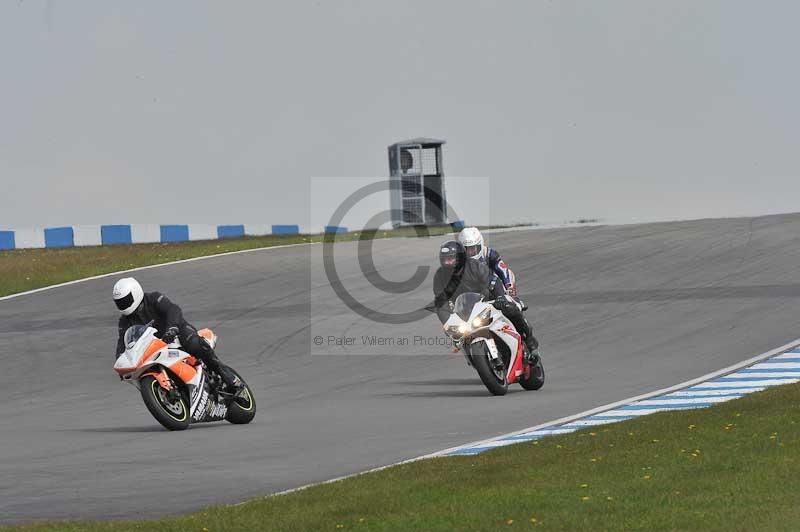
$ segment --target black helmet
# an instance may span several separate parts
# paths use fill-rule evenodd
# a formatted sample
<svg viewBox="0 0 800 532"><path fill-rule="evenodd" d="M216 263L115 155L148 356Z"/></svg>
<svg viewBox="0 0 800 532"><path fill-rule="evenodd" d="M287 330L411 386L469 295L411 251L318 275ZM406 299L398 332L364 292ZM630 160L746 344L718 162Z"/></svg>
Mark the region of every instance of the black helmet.
<svg viewBox="0 0 800 532"><path fill-rule="evenodd" d="M445 269L458 271L462 269L466 261L466 252L464 247L460 242L453 240L442 243L440 248L439 257L441 266Z"/></svg>

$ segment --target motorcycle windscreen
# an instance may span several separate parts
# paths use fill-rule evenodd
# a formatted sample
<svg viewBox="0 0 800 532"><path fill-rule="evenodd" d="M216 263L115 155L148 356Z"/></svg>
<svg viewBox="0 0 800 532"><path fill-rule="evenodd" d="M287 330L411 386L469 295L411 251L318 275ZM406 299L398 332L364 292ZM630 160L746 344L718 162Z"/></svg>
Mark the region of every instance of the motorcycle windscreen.
<svg viewBox="0 0 800 532"><path fill-rule="evenodd" d="M456 298L454 305L454 311L463 321L468 321L472 312L473 307L481 300L481 295L473 292L468 292L460 295Z"/></svg>
<svg viewBox="0 0 800 532"><path fill-rule="evenodd" d="M125 333L123 339L126 350L132 348L135 343L139 340L148 328L146 325L135 325L128 328Z"/></svg>

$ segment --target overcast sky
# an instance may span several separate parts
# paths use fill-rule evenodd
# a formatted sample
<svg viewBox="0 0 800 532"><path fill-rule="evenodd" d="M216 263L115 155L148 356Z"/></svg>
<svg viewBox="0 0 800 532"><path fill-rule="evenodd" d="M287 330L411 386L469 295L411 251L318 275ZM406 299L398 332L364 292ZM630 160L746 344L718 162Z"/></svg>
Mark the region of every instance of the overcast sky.
<svg viewBox="0 0 800 532"><path fill-rule="evenodd" d="M495 223L522 221L558 222L583 217L622 221L800 211L800 75L796 55L800 47L800 2L683 1L359 2L88 1L0 0L0 227L106 223L308 223L311 176L387 176L386 145L403 138L425 136L445 138L445 169L449 176L487 176L492 182L491 211ZM374 198L377 210L388 208L388 198Z"/></svg>

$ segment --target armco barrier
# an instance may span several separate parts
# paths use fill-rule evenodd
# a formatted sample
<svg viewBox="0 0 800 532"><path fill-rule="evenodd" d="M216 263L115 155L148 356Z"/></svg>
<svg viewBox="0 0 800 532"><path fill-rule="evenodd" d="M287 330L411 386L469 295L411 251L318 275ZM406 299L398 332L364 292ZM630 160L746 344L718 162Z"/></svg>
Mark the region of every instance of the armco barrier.
<svg viewBox="0 0 800 532"><path fill-rule="evenodd" d="M86 225L33 229L0 230L0 251L17 249L48 248L56 248L80 246L117 245L145 243L169 243L202 240L209 240L250 236L311 234L321 232L319 227L312 229L295 224L239 224L221 225L199 224L167 224L163 225L145 224L110 224L106 225ZM349 228L337 226L325 226L321 231L325 233L340 233L347 232ZM464 226L464 221L458 220L451 225L456 229Z"/></svg>

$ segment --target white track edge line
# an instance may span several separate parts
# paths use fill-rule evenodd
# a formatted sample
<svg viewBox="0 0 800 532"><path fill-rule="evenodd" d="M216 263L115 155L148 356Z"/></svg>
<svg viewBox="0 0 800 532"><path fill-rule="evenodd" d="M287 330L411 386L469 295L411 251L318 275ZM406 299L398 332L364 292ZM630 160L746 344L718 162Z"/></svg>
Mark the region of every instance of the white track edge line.
<svg viewBox="0 0 800 532"><path fill-rule="evenodd" d="M133 272L164 267L191 262L241 254L276 249L319 244L323 242L304 242L300 243L267 246L188 258L174 261L132 268L83 278L43 287L0 297L0 302L67 286ZM505 228L498 230L487 230L483 233L517 231L532 231L590 226L590 224L566 224L557 226L524 226ZM403 237L391 237L386 239L397 238ZM610 225L608 224L596 224L600 225ZM385 240L381 238L376 240Z"/></svg>
<svg viewBox="0 0 800 532"><path fill-rule="evenodd" d="M153 269L196 261L247 253L276 249L317 244L321 242L308 242L302 243L288 244L247 249L195 257L169 262L144 266L87 277L53 285L50 285L27 291L0 297L0 301L8 300L45 291L90 281L143 270Z"/></svg>
<svg viewBox="0 0 800 532"><path fill-rule="evenodd" d="M269 246L196 257L158 264L139 267L74 280L5 296L0 296L0 302L53 289L121 274L174 265L183 263L232 255L281 248L317 244L322 242L306 242L273 246ZM752 215L709 217L704 218L674 219L629 222L623 221L602 221L581 223L577 222L557 224L526 225L489 229L481 232L485 234L521 231L533 231L590 227L642 225L710 220L722 220L761 217ZM776 213L768 216L778 216L791 213ZM23 249L48 249L46 248L19 248ZM163 242L153 242L149 244L158 244Z"/></svg>
<svg viewBox="0 0 800 532"><path fill-rule="evenodd" d="M451 452L475 446L500 438L505 438L535 431L544 428L563 424L614 409L638 401L681 390L733 372L741 368L771 357L800 345L800 337L784 345L738 363L694 379L662 389L625 399L598 407L576 414L517 431L450 448L428 455L423 458L443 456Z"/></svg>
<svg viewBox="0 0 800 532"><path fill-rule="evenodd" d="M273 497L289 494L318 486L329 484L348 479L431 458L443 458L455 451L478 447L482 444L499 439L522 434L575 421L637 401L681 390L706 381L721 375L733 372L742 367L748 366L786 351L800 344L800 337L784 345L738 363L694 379L662 389L625 399L562 418L517 431L449 448L444 450L381 466L363 471L276 492L233 504L228 506L238 506ZM577 426L574 431L581 430ZM521 441L514 443L526 443Z"/></svg>

